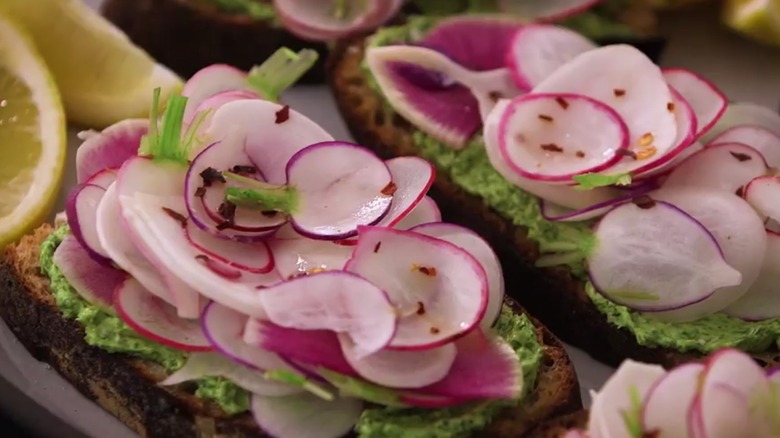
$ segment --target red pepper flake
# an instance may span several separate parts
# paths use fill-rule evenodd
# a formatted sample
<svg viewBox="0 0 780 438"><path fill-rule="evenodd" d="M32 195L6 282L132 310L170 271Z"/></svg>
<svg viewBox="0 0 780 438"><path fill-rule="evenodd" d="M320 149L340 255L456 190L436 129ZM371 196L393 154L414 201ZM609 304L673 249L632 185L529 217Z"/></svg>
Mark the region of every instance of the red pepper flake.
<svg viewBox="0 0 780 438"><path fill-rule="evenodd" d="M438 334L440 333L440 329L436 327L431 327L430 329L430 333L434 335Z"/></svg>
<svg viewBox="0 0 780 438"><path fill-rule="evenodd" d="M743 197L744 195L744 186L741 186L736 189L735 194L739 197Z"/></svg>
<svg viewBox="0 0 780 438"><path fill-rule="evenodd" d="M198 187L195 192L195 196L198 197L202 198L206 193L206 188L202 186L200 187Z"/></svg>
<svg viewBox="0 0 780 438"><path fill-rule="evenodd" d="M228 221L234 221L235 217L236 205L230 202L226 201L221 203L218 209L218 214L222 217Z"/></svg>
<svg viewBox="0 0 780 438"><path fill-rule="evenodd" d="M275 113L276 119L275 117L275 122L276 124L280 124L286 122L289 118L289 109L290 111L289 105L284 105L280 110Z"/></svg>
<svg viewBox="0 0 780 438"><path fill-rule="evenodd" d="M503 97L503 94L501 92L497 91L492 91L488 93L488 97L490 98L492 102L496 102Z"/></svg>
<svg viewBox="0 0 780 438"><path fill-rule="evenodd" d="M374 247L373 251L374 253L378 253L380 249L381 245L382 242L380 240L379 243L378 241Z"/></svg>
<svg viewBox="0 0 780 438"><path fill-rule="evenodd" d="M257 290L261 290L267 288L267 286L263 285L259 285L254 288Z"/></svg>
<svg viewBox="0 0 780 438"><path fill-rule="evenodd" d="M200 263L216 274L224 278L229 279L239 279L242 275L241 271L231 268L217 261L212 259L205 255L201 254L195 256L195 259Z"/></svg>
<svg viewBox="0 0 780 438"><path fill-rule="evenodd" d="M412 264L411 270L415 271L415 270L425 275L430 277L434 277L437 275L437 271L435 267L428 267L420 265L415 263L416 264Z"/></svg>
<svg viewBox="0 0 780 438"><path fill-rule="evenodd" d="M668 112L674 112L675 108L675 106L674 102L671 102L667 103L667 108Z"/></svg>
<svg viewBox="0 0 780 438"><path fill-rule="evenodd" d="M176 211L167 207L162 207L163 211L166 213L172 218L177 221L181 224L182 228L186 227L187 223L187 217Z"/></svg>
<svg viewBox="0 0 780 438"><path fill-rule="evenodd" d="M627 157L629 157L635 160L637 159L637 155L634 151L627 149L617 149L617 154Z"/></svg>
<svg viewBox="0 0 780 438"><path fill-rule="evenodd" d="M586 155L584 151L579 150L574 154L579 158L584 158Z"/></svg>
<svg viewBox="0 0 780 438"><path fill-rule="evenodd" d="M617 97L621 97L625 95L626 93L627 92L623 89L614 89L613 91L615 96Z"/></svg>
<svg viewBox="0 0 780 438"><path fill-rule="evenodd" d="M381 191L381 194L388 196L392 196L397 190L397 187L395 183L391 181L391 182L386 185Z"/></svg>
<svg viewBox="0 0 780 438"><path fill-rule="evenodd" d="M257 170L254 166L246 165L236 165L232 167L232 172L236 173L245 174L253 174L257 172Z"/></svg>
<svg viewBox="0 0 780 438"><path fill-rule="evenodd" d="M564 98L560 97L556 97L556 99L555 99L559 106L561 106L564 110L568 109L569 105L569 104Z"/></svg>
<svg viewBox="0 0 780 438"><path fill-rule="evenodd" d="M275 217L278 213L277 211L270 210L268 211L261 211L261 213L263 216L271 218L271 217Z"/></svg>
<svg viewBox="0 0 780 438"><path fill-rule="evenodd" d="M653 429L651 430L642 432L641 438L658 438L660 435L660 430L658 429Z"/></svg>
<svg viewBox="0 0 780 438"><path fill-rule="evenodd" d="M554 143L550 143L548 144L544 144L540 145L540 149L550 152L556 152L558 153L563 152L563 148Z"/></svg>
<svg viewBox="0 0 780 438"><path fill-rule="evenodd" d="M417 307L416 314L419 315L424 315L426 312L425 306L423 302L419 301L417 303Z"/></svg>
<svg viewBox="0 0 780 438"><path fill-rule="evenodd" d="M740 162L743 162L751 160L753 158L749 155L744 153L734 152L730 152L731 155Z"/></svg>
<svg viewBox="0 0 780 438"><path fill-rule="evenodd" d="M233 220L226 220L216 225L216 229L220 231L231 228L235 225Z"/></svg>
<svg viewBox="0 0 780 438"><path fill-rule="evenodd" d="M552 122L555 120L551 116L543 114L539 114L538 117L541 120L548 122Z"/></svg>
<svg viewBox="0 0 780 438"><path fill-rule="evenodd" d="M218 182L225 183L226 181L225 177L223 176L221 172L211 167L208 167L199 174L203 180L204 187L210 187L214 182Z"/></svg>
<svg viewBox="0 0 780 438"><path fill-rule="evenodd" d="M632 199L632 202L637 206L642 209L649 209L655 206L656 202L653 199L646 195L643 195Z"/></svg>

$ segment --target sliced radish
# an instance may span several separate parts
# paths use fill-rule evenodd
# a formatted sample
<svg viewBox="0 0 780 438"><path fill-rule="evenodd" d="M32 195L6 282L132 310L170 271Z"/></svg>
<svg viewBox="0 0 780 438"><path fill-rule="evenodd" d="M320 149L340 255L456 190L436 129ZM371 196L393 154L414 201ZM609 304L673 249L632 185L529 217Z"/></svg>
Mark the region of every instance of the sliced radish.
<svg viewBox="0 0 780 438"><path fill-rule="evenodd" d="M313 0L282 0L274 2L275 12L288 31L305 40L324 41L346 37L359 32L379 26L394 16L401 7L402 2L391 0L382 0L369 2L351 1L341 3L341 9L337 9L338 2Z"/></svg>
<svg viewBox="0 0 780 438"><path fill-rule="evenodd" d="M287 184L295 189L298 201L291 215L291 224L301 234L312 238L335 240L355 236L358 226L376 224L387 214L393 201L396 188L387 165L372 152L357 145L341 142L325 142L306 147L294 155L287 164Z"/></svg>
<svg viewBox="0 0 780 438"><path fill-rule="evenodd" d="M88 302L106 309L112 307L113 297L113 292L128 276L120 270L97 263L73 235L67 235L57 247L53 255L53 262L62 273L70 286L83 298Z"/></svg>
<svg viewBox="0 0 780 438"><path fill-rule="evenodd" d="M72 234L83 247L86 252L98 263L109 266L111 261L106 251L101 244L97 232L96 224L97 216L97 207L107 191L98 185L81 184L72 189L66 201L66 213Z"/></svg>
<svg viewBox="0 0 780 438"><path fill-rule="evenodd" d="M712 234L699 222L678 208L665 202L648 200L644 203L628 203L614 209L605 215L596 230L597 245L587 258L590 276L596 289L612 301L640 311L653 312L683 308L707 299L719 288L739 285L742 279L741 274L725 262L721 250Z"/></svg>
<svg viewBox="0 0 780 438"><path fill-rule="evenodd" d="M446 241L459 247L473 256L480 264L486 273L488 285L488 301L485 313L480 325L485 332L498 320L504 300L505 288L501 264L496 254L487 242L474 232L466 228L452 224L439 222L425 224L414 227L411 231Z"/></svg>
<svg viewBox="0 0 780 438"><path fill-rule="evenodd" d="M394 227L415 209L417 205L421 202L432 185L436 175L434 166L429 162L420 158L411 156L392 158L384 163L390 172L394 186L393 200L389 210L382 220L377 223L378 226Z"/></svg>
<svg viewBox="0 0 780 438"><path fill-rule="evenodd" d="M691 187L715 189L724 191L732 194L742 187L754 178L765 175L768 168L761 154L751 147L737 143L731 143L708 147L692 155L678 165L664 182L664 187Z"/></svg>
<svg viewBox="0 0 780 438"><path fill-rule="evenodd" d="M780 115L775 110L756 104L745 102L729 103L725 112L712 130L706 135L702 137L701 141L706 143L721 133L733 127L740 125L756 125L767 129L777 136L780 136Z"/></svg>
<svg viewBox="0 0 780 438"><path fill-rule="evenodd" d="M338 398L332 401L327 401L312 394L306 393L281 397L265 397L256 395L252 397L251 408L253 416L259 427L269 435L275 437L316 438L338 438L350 432L363 411L363 402L357 399L349 398Z"/></svg>
<svg viewBox="0 0 780 438"><path fill-rule="evenodd" d="M182 95L188 98L186 108L184 114L184 120L187 124L194 119L198 106L210 97L220 93L232 91L247 90L247 73L231 66L223 64L215 64L206 67L195 73L185 84L182 91Z"/></svg>
<svg viewBox="0 0 780 438"><path fill-rule="evenodd" d="M517 15L529 20L548 21L558 21L581 13L599 4L603 0L549 0L542 2L537 2L510 0L498 0L498 7L500 11Z"/></svg>
<svg viewBox="0 0 780 438"><path fill-rule="evenodd" d="M440 222L442 218L441 213L435 201L430 196L424 196L416 206L411 211L411 212L395 224L394 228L405 230L423 224L436 222Z"/></svg>
<svg viewBox="0 0 780 438"><path fill-rule="evenodd" d="M762 154L770 167L776 168L780 167L780 134L777 134L766 128L756 125L738 125L724 131L715 137L711 139L707 146L728 143L741 143L752 147Z"/></svg>
<svg viewBox="0 0 780 438"><path fill-rule="evenodd" d="M740 298L726 308L724 312L732 316L748 320L761 320L780 316L780 291L777 286L780 282L780 235L767 232L767 246L760 272L748 291Z"/></svg>
<svg viewBox="0 0 780 438"><path fill-rule="evenodd" d="M655 431L657 438L677 438L681 432L687 430L687 412L696 397L700 380L703 376L705 365L697 363L689 363L674 368L657 380L649 390L643 402L642 417L643 430L650 431Z"/></svg>
<svg viewBox="0 0 780 438"><path fill-rule="evenodd" d="M83 183L100 171L110 168L118 168L128 159L136 155L140 144L141 137L148 133L149 121L145 119L127 119L105 128L102 132L89 136L78 148L76 154L76 163L77 183Z"/></svg>
<svg viewBox="0 0 780 438"><path fill-rule="evenodd" d="M728 348L720 350L710 356L707 362L705 377L705 385L710 384L722 384L730 386L742 394L747 398L756 391L765 389L767 381L765 372L762 367L758 365L752 357L742 351Z"/></svg>
<svg viewBox="0 0 780 438"><path fill-rule="evenodd" d="M499 138L501 154L512 169L524 178L550 182L571 182L573 176L585 173L597 173L610 167L623 157L618 153L628 147L629 135L627 126L616 112L599 101L584 96L571 94L531 94L512 99L499 125Z"/></svg>
<svg viewBox="0 0 780 438"><path fill-rule="evenodd" d="M196 127L196 136L200 139L207 138L206 134L213 118L214 113L225 104L238 100L257 99L262 98L256 92L247 90L234 90L232 91L226 91L218 93L207 98L198 104L192 116L194 118L197 116L202 118L200 125ZM192 152L199 152L204 147L209 145L202 142L193 149ZM185 119L188 123L192 124L196 120Z"/></svg>
<svg viewBox="0 0 780 438"><path fill-rule="evenodd" d="M270 272L274 267L274 260L270 250L266 243L246 243L220 239L200 229L188 221L184 229L186 237L193 246L208 256L237 269L262 274Z"/></svg>
<svg viewBox="0 0 780 438"><path fill-rule="evenodd" d="M179 318L174 307L168 305L147 291L139 282L132 278L128 278L117 288L114 294L114 305L121 319L140 334L152 340L177 349L188 351L211 351L212 347L204 335L198 322Z"/></svg>
<svg viewBox="0 0 780 438"><path fill-rule="evenodd" d="M347 334L354 343L357 357L361 357L378 351L388 345L396 331L396 317L395 310L388 299L388 295L381 289L358 275L340 271L334 272L330 271L299 277L264 289L258 296L269 320L278 326L307 330L331 330L335 332Z"/></svg>
<svg viewBox="0 0 780 438"><path fill-rule="evenodd" d="M283 279L288 279L295 276L307 273L314 273L324 270L339 270L343 268L352 253L352 247L341 245L335 245L331 242L311 239L298 236L297 238L285 239L269 239L268 244L273 254L276 268Z"/></svg>
<svg viewBox="0 0 780 438"><path fill-rule="evenodd" d="M262 396L285 396L300 393L304 391L299 387L270 380L264 377L263 373L246 367L227 358L217 353L194 353L189 356L184 366L169 376L159 384L163 386L169 386L206 377L223 377L238 386L254 394Z"/></svg>
<svg viewBox="0 0 780 438"><path fill-rule="evenodd" d="M620 174L635 170L665 155L676 146L677 128L674 111L669 111L674 98L659 68L642 52L632 46L620 44L601 47L584 53L563 65L533 89L533 93L570 93L583 95L598 100L614 109L623 119L629 130L629 148L639 159L626 159L608 170L610 174Z"/></svg>
<svg viewBox="0 0 780 438"><path fill-rule="evenodd" d="M95 185L107 190L109 186L116 180L118 168L107 168L96 173L86 180L85 184Z"/></svg>
<svg viewBox="0 0 780 438"><path fill-rule="evenodd" d="M689 419L691 434L694 438L704 437L709 438L751 437L757 438L751 417L750 402L746 397L729 385L719 383L705 385L700 394L692 405L689 415Z"/></svg>
<svg viewBox="0 0 780 438"><path fill-rule="evenodd" d="M547 220L553 222L584 221L599 217L607 213L610 209L643 195L653 190L654 185L644 185L625 194L603 202L595 204L579 210L573 210L565 208L543 199L539 199L540 207L540 214Z"/></svg>
<svg viewBox="0 0 780 438"><path fill-rule="evenodd" d="M528 90L532 89L560 67L582 53L597 48L596 44L580 34L564 27L553 25L538 24L523 26L515 35L507 54L507 63L513 71L515 83L522 89Z"/></svg>
<svg viewBox="0 0 780 438"><path fill-rule="evenodd" d="M780 176L763 176L751 180L745 187L743 191L744 199L753 207L763 220L772 219L776 221L780 221Z"/></svg>
<svg viewBox="0 0 780 438"><path fill-rule="evenodd" d="M390 349L407 350L420 350L439 346L466 334L478 326L486 312L488 303L488 282L485 270L474 256L454 244L417 233L380 227L360 227L359 232L359 242L345 269L366 278L386 291L399 317L398 329L389 345Z"/></svg>
<svg viewBox="0 0 780 438"><path fill-rule="evenodd" d="M693 109L698 120L697 137L705 134L714 126L726 110L728 103L727 97L710 81L689 70L677 68L665 68L663 72L663 76L669 85L680 92Z"/></svg>

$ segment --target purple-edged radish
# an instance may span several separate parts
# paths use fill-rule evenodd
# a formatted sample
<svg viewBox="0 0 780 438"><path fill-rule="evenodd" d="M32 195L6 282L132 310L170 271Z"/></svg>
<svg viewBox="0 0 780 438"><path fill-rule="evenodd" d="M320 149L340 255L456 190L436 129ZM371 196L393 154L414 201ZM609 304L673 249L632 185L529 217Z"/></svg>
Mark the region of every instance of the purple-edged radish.
<svg viewBox="0 0 780 438"><path fill-rule="evenodd" d="M387 347L402 350L421 350L442 345L468 333L479 325L487 310L489 290L485 270L476 258L463 249L451 243L417 233L380 227L360 227L359 240L352 257L344 269L362 276L386 291L398 317L398 330Z"/></svg>
<svg viewBox="0 0 780 438"><path fill-rule="evenodd" d="M587 257L590 277L596 289L610 300L639 311L654 312L684 308L707 299L719 288L739 285L743 279L741 273L727 264L715 238L700 222L671 204L646 198L641 198L633 203L628 203L614 209L603 217L596 230L596 246Z"/></svg>
<svg viewBox="0 0 780 438"><path fill-rule="evenodd" d="M204 68L195 73L186 83L182 90L182 95L188 98L187 105L184 114L184 121L188 123L193 120L196 114L196 108L209 97L220 93L232 91L247 90L248 86L246 72L225 64L215 64Z"/></svg>
<svg viewBox="0 0 780 438"><path fill-rule="evenodd" d="M583 221L590 220L602 216L615 207L621 204L648 193L655 188L655 184L645 184L622 195L604 202L599 203L577 210L568 209L543 199L539 199L540 211L541 215L547 220L553 222L560 222Z"/></svg>
<svg viewBox="0 0 780 438"><path fill-rule="evenodd" d="M733 194L754 178L767 174L768 168L762 154L749 146L737 143L730 143L707 147L684 160L671 172L664 183L664 187L691 187L720 190Z"/></svg>
<svg viewBox="0 0 780 438"><path fill-rule="evenodd" d="M761 320L780 316L780 291L777 286L780 282L780 235L767 231L767 246L760 272L747 293L723 311L727 314L747 320Z"/></svg>
<svg viewBox="0 0 780 438"><path fill-rule="evenodd" d="M551 74L558 68L580 54L596 48L596 44L580 34L564 27L553 25L537 24L524 26L515 34L510 48L507 54L507 63L512 70L515 82L520 89L531 90Z"/></svg>
<svg viewBox="0 0 780 438"><path fill-rule="evenodd" d="M341 397L331 401L325 400L311 394L306 393L302 394L279 397L267 397L256 395L252 396L251 409L254 418L260 428L269 435L275 437L318 438L338 438L350 432L363 411L363 402L358 399Z"/></svg>
<svg viewBox="0 0 780 438"><path fill-rule="evenodd" d="M204 335L198 322L179 318L176 314L175 308L167 304L147 291L139 282L132 278L128 278L115 290L113 299L115 307L122 320L142 335L152 340L177 349L188 351L211 351L212 347Z"/></svg>
<svg viewBox="0 0 780 438"><path fill-rule="evenodd" d="M262 274L270 272L274 267L274 260L270 250L266 243L262 242L256 243L246 243L220 239L187 222L184 228L184 233L191 244L206 255L231 267L244 271Z"/></svg>
<svg viewBox="0 0 780 438"><path fill-rule="evenodd" d="M387 160L385 163L391 175L393 187L393 198L390 208L384 218L376 224L379 226L394 227L409 214L422 200L434 182L436 174L434 166L429 162L417 157L405 156Z"/></svg>
<svg viewBox="0 0 780 438"><path fill-rule="evenodd" d="M696 137L706 134L717 122L726 110L728 103L728 99L714 84L689 70L677 68L668 68L663 70L663 75L667 83L679 92L692 107L698 120L698 128L696 132Z"/></svg>
<svg viewBox="0 0 780 438"><path fill-rule="evenodd" d="M107 190L109 186L115 181L117 176L118 168L107 168L92 175L84 184L95 185Z"/></svg>
<svg viewBox="0 0 780 438"><path fill-rule="evenodd" d="M394 225L395 228L405 230L423 224L437 222L441 222L441 213L436 203L433 199L426 195L420 201L412 210L411 212Z"/></svg>
<svg viewBox="0 0 780 438"><path fill-rule="evenodd" d="M538 1L498 0L498 7L500 11L520 16L528 20L545 21L558 21L583 12L593 7L603 0L554 0Z"/></svg>
<svg viewBox="0 0 780 438"><path fill-rule="evenodd" d="M331 242L311 239L299 236L295 238L285 239L274 238L267 241L273 255L276 269L284 280L291 277L308 273L314 273L326 270L341 270L352 255L353 246L341 245L335 245Z"/></svg>
<svg viewBox="0 0 780 438"><path fill-rule="evenodd" d="M648 391L642 403L642 410L641 423L645 431L657 431L657 438L676 438L675 434L687 429L688 418L687 413L697 394L700 380L704 373L705 365L698 363L688 363L672 369L656 381Z"/></svg>
<svg viewBox="0 0 780 438"><path fill-rule="evenodd" d="M758 438L751 416L751 408L749 399L729 385L721 383L704 385L690 408L688 416L689 429L692 437L697 438L718 438L745 437Z"/></svg>
<svg viewBox="0 0 780 438"><path fill-rule="evenodd" d="M403 4L396 0L381 0L368 2L354 1L344 2L313 0L281 0L273 2L276 14L287 30L304 40L323 41L347 37L379 26L394 16Z"/></svg>
<svg viewBox="0 0 780 438"><path fill-rule="evenodd" d="M549 182L571 182L573 176L588 173L597 173L607 169L621 159L628 146L629 136L628 128L621 118L613 109L598 101L585 96L570 94L530 94L513 99L509 104L499 125L499 138L501 155L513 170L524 178Z"/></svg>
<svg viewBox="0 0 780 438"><path fill-rule="evenodd" d="M99 239L96 226L98 206L107 191L98 185L82 184L72 189L66 201L66 214L72 234L94 260L106 266L110 266L111 261L106 251L102 246Z"/></svg>
<svg viewBox="0 0 780 438"><path fill-rule="evenodd" d="M120 270L97 263L72 234L65 237L54 252L53 262L62 273L70 286L84 299L88 302L99 306L105 309L111 308L113 300L113 292L128 276Z"/></svg>
<svg viewBox="0 0 780 438"><path fill-rule="evenodd" d="M756 211L765 223L771 220L780 223L780 176L762 176L752 180L743 188L743 197Z"/></svg>
<svg viewBox="0 0 780 438"><path fill-rule="evenodd" d="M88 136L76 151L76 161L77 183L83 183L100 171L110 168L118 168L128 159L136 155L139 147L141 138L147 133L149 126L149 121L144 119L129 119L117 123L106 128L101 132Z"/></svg>
<svg viewBox="0 0 780 438"><path fill-rule="evenodd" d="M775 135L780 136L780 115L775 110L756 104L745 102L737 102L729 104L725 112L713 128L705 135L701 139L702 143L706 143L725 131L736 126L743 125L756 125L764 128L770 131Z"/></svg>
<svg viewBox="0 0 780 438"><path fill-rule="evenodd" d="M752 147L762 154L770 167L776 168L780 168L780 134L777 134L766 128L756 125L738 125L724 131L710 140L707 146L716 145L726 143L741 143Z"/></svg>

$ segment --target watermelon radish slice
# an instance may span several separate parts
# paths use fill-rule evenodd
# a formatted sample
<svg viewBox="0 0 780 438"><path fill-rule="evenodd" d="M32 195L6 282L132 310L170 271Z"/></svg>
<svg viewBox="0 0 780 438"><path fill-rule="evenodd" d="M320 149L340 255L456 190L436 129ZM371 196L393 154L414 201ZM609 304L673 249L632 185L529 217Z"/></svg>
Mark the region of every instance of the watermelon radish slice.
<svg viewBox="0 0 780 438"><path fill-rule="evenodd" d="M246 243L220 239L200 229L189 221L184 228L184 232L188 240L194 247L208 256L238 270L262 274L269 273L274 267L274 259L268 246L265 242L253 243Z"/></svg>
<svg viewBox="0 0 780 438"><path fill-rule="evenodd" d="M585 96L570 94L531 94L512 99L498 127L501 154L512 169L524 178L549 182L570 182L573 176L588 173L597 173L609 168L623 157L619 152L627 150L629 138L628 128L621 118L613 109L598 101Z"/></svg>
<svg viewBox="0 0 780 438"><path fill-rule="evenodd" d="M642 425L644 430L657 431L657 438L674 438L676 433L687 430L687 413L697 394L699 379L703 376L705 365L698 363L689 363L674 368L658 379L649 390L642 404Z"/></svg>
<svg viewBox="0 0 780 438"><path fill-rule="evenodd" d="M217 353L194 353L189 356L184 366L158 384L162 386L170 386L207 377L223 377L238 386L254 394L273 397L278 396L285 396L300 393L304 391L299 387L269 380L259 371L248 368Z"/></svg>
<svg viewBox="0 0 780 438"><path fill-rule="evenodd" d="M573 210L565 208L543 199L539 199L540 211L541 215L547 220L553 222L561 222L584 221L593 219L604 215L611 209L617 206L640 196L647 194L656 187L652 184L639 186L639 187L625 194L603 202L595 204L579 210Z"/></svg>
<svg viewBox="0 0 780 438"><path fill-rule="evenodd" d="M97 232L96 224L97 216L97 207L107 191L98 185L86 184L80 184L72 189L66 201L66 213L72 234L90 256L97 262L107 266L111 266L111 261L101 244Z"/></svg>
<svg viewBox="0 0 780 438"><path fill-rule="evenodd" d="M542 2L507 0L498 0L498 7L500 11L517 15L529 20L542 21L558 21L581 13L599 4L603 0L549 0Z"/></svg>
<svg viewBox="0 0 780 438"><path fill-rule="evenodd" d="M743 191L743 197L756 211L764 221L770 220L780 221L780 176L763 176L751 180L745 187Z"/></svg>
<svg viewBox="0 0 780 438"><path fill-rule="evenodd" d="M396 331L396 313L385 292L367 280L349 272L337 271L329 271L295 278L266 288L258 296L270 322L283 327L305 330L327 330L347 334L355 344L356 357L363 357L382 349L393 339Z"/></svg>
<svg viewBox="0 0 780 438"><path fill-rule="evenodd" d="M733 194L754 178L766 175L768 168L763 156L752 147L737 143L730 143L707 147L689 157L678 165L669 175L664 183L664 187L693 187L719 190Z"/></svg>
<svg viewBox="0 0 780 438"><path fill-rule="evenodd" d="M184 119L185 123L191 122L197 113L197 108L210 97L221 93L235 91L245 91L248 89L247 78L247 73L234 67L223 64L215 64L206 67L195 73L185 84L182 90L182 95L188 98L184 114Z"/></svg>
<svg viewBox="0 0 780 438"><path fill-rule="evenodd" d="M88 136L76 151L76 164L77 182L80 184L85 182L91 177L102 170L110 168L118 168L127 160L136 155L140 144L141 137L147 133L149 125L149 121L145 119L126 119L106 128L101 132Z"/></svg>
<svg viewBox="0 0 780 438"><path fill-rule="evenodd" d="M395 228L405 230L407 230L418 225L429 223L438 222L442 221L441 213L435 201L428 196L424 196L416 206L408 214L395 224Z"/></svg>
<svg viewBox="0 0 780 438"><path fill-rule="evenodd" d="M729 315L751 321L772 318L780 316L780 298L777 285L780 280L780 235L768 231L767 236L767 246L760 272L747 293L723 311Z"/></svg>
<svg viewBox="0 0 780 438"><path fill-rule="evenodd" d="M756 125L738 125L724 131L715 137L711 139L707 146L716 145L726 143L741 143L752 147L762 154L770 167L776 168L780 167L780 134L776 134L766 128Z"/></svg>
<svg viewBox="0 0 780 438"><path fill-rule="evenodd" d="M714 128L701 138L702 143L707 143L714 138L723 132L736 126L743 125L749 125L760 126L770 131L775 135L780 136L780 115L775 110L756 104L745 102L729 103L725 112Z"/></svg>
<svg viewBox="0 0 780 438"><path fill-rule="evenodd" d="M657 192L653 197L673 204L702 224L712 235L720 248L725 262L740 273L741 281L737 284L722 287L709 297L687 307L669 312L655 313L653 317L675 321L684 320L693 320L723 309L744 295L755 281L760 271L767 244L762 222L746 202L731 193L713 190L704 190L697 188L673 188L669 187Z"/></svg>
<svg viewBox="0 0 780 438"><path fill-rule="evenodd" d="M332 401L328 401L308 393L279 397L267 397L256 395L252 396L251 409L254 418L260 428L270 436L279 437L312 438L338 438L350 432L363 411L363 402L353 398L338 398Z"/></svg>
<svg viewBox="0 0 780 438"><path fill-rule="evenodd" d="M204 335L197 321L181 319L177 316L175 308L166 304L146 290L139 282L132 278L128 278L115 290L113 299L114 305L121 319L140 334L152 340L179 350L190 351L211 351L212 347Z"/></svg>
<svg viewBox="0 0 780 438"><path fill-rule="evenodd" d="M673 88L682 94L684 98L692 107L698 121L697 137L706 134L717 122L724 113L728 105L728 99L713 83L689 70L677 68L667 68L663 70L663 75L667 83Z"/></svg>
<svg viewBox="0 0 780 438"><path fill-rule="evenodd" d="M118 168L107 168L92 175L84 184L95 185L104 189L108 189L109 186L116 180Z"/></svg>
<svg viewBox="0 0 780 438"><path fill-rule="evenodd" d="M283 279L288 279L294 276L309 273L314 273L324 270L339 270L343 268L352 253L352 247L344 245L335 245L331 242L311 239L303 237L281 239L277 238L268 240L268 244L272 252L276 269Z"/></svg>
<svg viewBox="0 0 780 438"><path fill-rule="evenodd" d="M597 244L587 259L590 277L596 289L610 300L639 311L654 312L684 308L707 299L719 288L740 285L742 278L740 272L728 265L714 236L698 221L682 210L669 203L647 199L643 202L623 204L603 216L595 233Z"/></svg>
<svg viewBox="0 0 780 438"><path fill-rule="evenodd" d="M580 34L562 26L540 24L524 26L514 35L511 46L507 52L507 64L513 72L513 77L518 87L525 90L531 90L561 66L581 54L599 46Z"/></svg>
<svg viewBox="0 0 780 438"><path fill-rule="evenodd" d="M371 281L387 293L395 311L399 315L397 332L393 337L387 348L399 350L422 350L440 346L466 334L478 326L486 312L488 303L488 282L485 270L473 255L451 243L414 232L378 227L359 227L359 243L345 269Z"/></svg>
<svg viewBox="0 0 780 438"><path fill-rule="evenodd" d="M88 302L99 306L105 309L111 308L113 300L113 292L128 276L120 270L97 263L73 235L67 235L57 247L53 255L53 262L62 273L70 286L83 298Z"/></svg>

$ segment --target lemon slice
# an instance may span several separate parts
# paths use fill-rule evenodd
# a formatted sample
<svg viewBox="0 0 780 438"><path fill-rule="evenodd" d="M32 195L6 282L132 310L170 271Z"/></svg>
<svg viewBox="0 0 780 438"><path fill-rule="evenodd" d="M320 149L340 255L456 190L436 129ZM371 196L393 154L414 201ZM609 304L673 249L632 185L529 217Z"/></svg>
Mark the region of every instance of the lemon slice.
<svg viewBox="0 0 780 438"><path fill-rule="evenodd" d="M37 47L49 67L60 90L68 117L71 121L92 127L103 127L127 118L144 117L148 115L154 88L161 87L161 103L172 92L178 91L182 85L181 79L174 73L158 64L140 48L136 46L119 30L80 0L0 0L0 12L4 10L20 23L32 37Z"/></svg>
<svg viewBox="0 0 780 438"><path fill-rule="evenodd" d="M725 3L723 18L725 23L732 28L748 36L769 44L780 45L780 0L727 0Z"/></svg>
<svg viewBox="0 0 780 438"><path fill-rule="evenodd" d="M32 42L17 25L0 15L0 248L19 238L41 222L50 210L57 194L63 172L66 153L66 123L61 101L55 83Z"/></svg>

